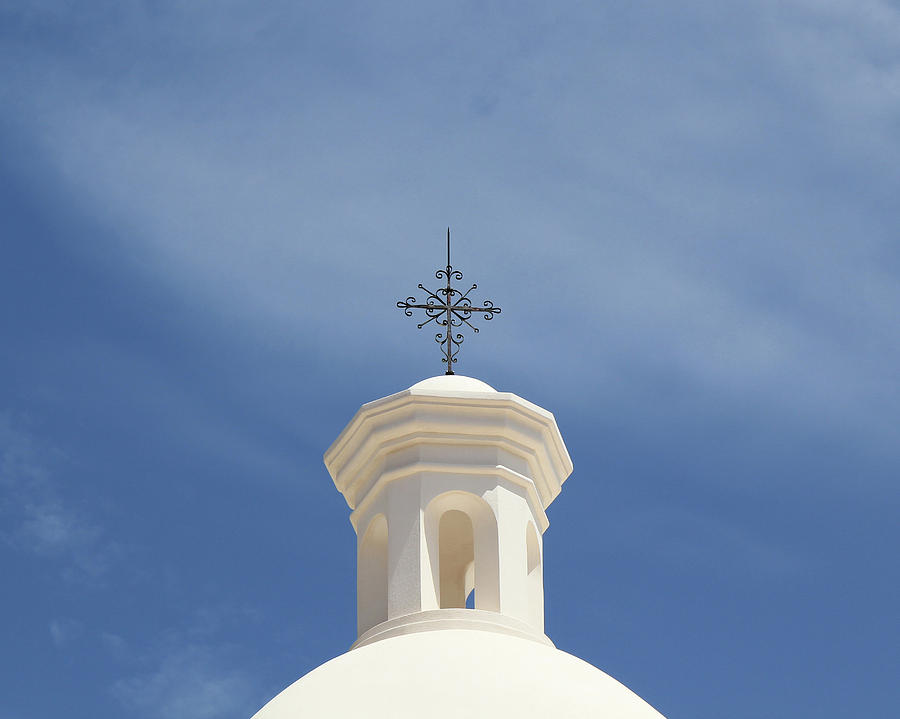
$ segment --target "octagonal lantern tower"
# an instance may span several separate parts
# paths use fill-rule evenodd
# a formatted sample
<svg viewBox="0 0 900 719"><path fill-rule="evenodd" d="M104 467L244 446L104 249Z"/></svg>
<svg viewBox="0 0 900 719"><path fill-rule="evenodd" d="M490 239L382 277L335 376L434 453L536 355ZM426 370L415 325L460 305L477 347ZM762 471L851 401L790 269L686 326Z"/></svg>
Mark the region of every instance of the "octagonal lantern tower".
<svg viewBox="0 0 900 719"><path fill-rule="evenodd" d="M294 719L363 716L373 719L452 719L463 716L545 719L549 717L605 717L609 719L665 719L653 707L601 670L555 647L544 633L542 562L542 535L548 524L545 512L573 468L552 414L512 393L498 392L479 380L457 375L444 375L419 382L408 389L362 406L325 455L325 462L337 488L347 500L358 539L358 637L351 648L302 676L262 707L253 719Z"/></svg>
<svg viewBox="0 0 900 719"><path fill-rule="evenodd" d="M550 643L544 632L542 536L548 525L545 511L572 470L572 464L552 414L514 394L497 391L481 381L458 375L444 375L419 382L406 390L363 405L324 456L327 469L352 510L351 522L358 535L358 637L355 647L398 635L445 628L480 629Z"/></svg>

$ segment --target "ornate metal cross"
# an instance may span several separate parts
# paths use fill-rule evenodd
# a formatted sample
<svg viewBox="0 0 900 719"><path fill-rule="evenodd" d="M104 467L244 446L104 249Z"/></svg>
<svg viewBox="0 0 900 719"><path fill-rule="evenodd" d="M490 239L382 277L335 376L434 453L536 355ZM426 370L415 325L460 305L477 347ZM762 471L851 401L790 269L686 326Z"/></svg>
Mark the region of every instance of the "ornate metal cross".
<svg viewBox="0 0 900 719"><path fill-rule="evenodd" d="M490 320L502 310L488 300L484 300L481 306L474 306L468 296L469 292L477 288L475 282L464 294L451 286L451 280L462 280L463 272L453 269L450 262L450 231L448 227L447 234L447 264L445 268L436 270L435 277L439 280L446 279L446 285L433 292L420 283L417 287L429 294L423 303L417 303L415 297L409 296L405 301L397 301L397 307L403 309L406 316L413 316L412 309L423 309L428 319L416 326L420 329L434 320L444 330L435 334L435 340L440 345L444 356L441 361L446 364L446 375L454 375L453 366L456 362L460 344L465 340L461 333L454 333L454 328L462 327L463 323L476 333L480 330L469 322L473 313L483 313L484 320Z"/></svg>

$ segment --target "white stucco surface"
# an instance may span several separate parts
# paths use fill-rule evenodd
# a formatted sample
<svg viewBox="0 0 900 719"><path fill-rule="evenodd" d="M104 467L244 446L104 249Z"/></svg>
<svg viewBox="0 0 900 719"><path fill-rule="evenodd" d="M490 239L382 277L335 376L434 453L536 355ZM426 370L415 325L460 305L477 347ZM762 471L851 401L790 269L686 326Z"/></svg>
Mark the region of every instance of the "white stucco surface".
<svg viewBox="0 0 900 719"><path fill-rule="evenodd" d="M259 719L311 719L321 717L363 717L381 719L483 717L593 719L662 719L662 715L626 687L593 666L573 656L535 641L486 631L445 629L385 639L353 650L318 667L281 692L253 717Z"/></svg>
<svg viewBox="0 0 900 719"><path fill-rule="evenodd" d="M411 386L410 390L460 391L465 392L497 392L494 388L482 381L475 378L462 375L438 375L421 381Z"/></svg>
<svg viewBox="0 0 900 719"><path fill-rule="evenodd" d="M357 631L362 636L381 623L435 610L464 608L470 597L475 608L528 627L533 634L544 640L542 534L550 523L545 512L573 468L552 413L510 392L498 392L479 380L459 375L442 375L424 380L407 389L363 405L324 455L325 464L352 511L350 521L357 533Z"/></svg>

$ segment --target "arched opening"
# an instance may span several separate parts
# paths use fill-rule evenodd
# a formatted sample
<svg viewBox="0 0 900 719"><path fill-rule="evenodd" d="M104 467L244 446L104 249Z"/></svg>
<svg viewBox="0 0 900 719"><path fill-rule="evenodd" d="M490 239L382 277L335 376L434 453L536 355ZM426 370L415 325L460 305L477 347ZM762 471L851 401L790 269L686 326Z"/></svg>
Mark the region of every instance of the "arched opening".
<svg viewBox="0 0 900 719"><path fill-rule="evenodd" d="M465 512L458 510L448 510L441 515L439 523L439 559L440 577L439 604L440 608L465 608L468 595L474 588L474 564L475 560L474 531L471 519Z"/></svg>
<svg viewBox="0 0 900 719"><path fill-rule="evenodd" d="M491 507L483 498L469 492L451 491L438 496L428 504L425 517L428 552L433 577L436 606L443 608L476 608L480 610L500 611L499 578L499 541L496 517Z"/></svg>
<svg viewBox="0 0 900 719"><path fill-rule="evenodd" d="M540 540L534 525L530 521L526 528L526 569L527 575L526 582L529 606L529 614L532 624L537 627L543 629L544 614L543 599L541 556Z"/></svg>
<svg viewBox="0 0 900 719"><path fill-rule="evenodd" d="M388 528L385 516L379 513L369 524L359 546L358 553L357 581L358 619L358 633L361 634L377 624L387 620L388 614Z"/></svg>

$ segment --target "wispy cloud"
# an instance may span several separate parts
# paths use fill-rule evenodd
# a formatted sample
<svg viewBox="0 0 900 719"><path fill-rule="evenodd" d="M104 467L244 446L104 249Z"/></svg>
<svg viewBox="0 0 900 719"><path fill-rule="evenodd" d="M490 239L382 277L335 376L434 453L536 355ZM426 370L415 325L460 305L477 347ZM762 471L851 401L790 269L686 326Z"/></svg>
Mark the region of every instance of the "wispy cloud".
<svg viewBox="0 0 900 719"><path fill-rule="evenodd" d="M665 511L646 510L610 522L606 529L613 540L616 552L622 552L627 546L644 556L655 556L660 560L677 568L689 568L700 571L736 566L741 566L743 572L769 580L773 577L787 579L793 574L812 570L816 561L794 545L780 542L755 528L731 523L723 519L685 511L674 511L670 508Z"/></svg>
<svg viewBox="0 0 900 719"><path fill-rule="evenodd" d="M892 480L900 446L900 266L896 230L900 223L900 10L891 0L786 0L490 4L356 3L117 1L80 4L38 1L0 6L2 171L31 214L58 221L14 239L43 279L43 259L59 258L61 282L24 282L9 293L28 356L39 357L17 397L34 412L52 412L59 425L85 417L86 426L45 435L13 415L0 415L0 513L4 540L47 572L115 588L89 612L61 606L35 620L43 643L74 651L95 637L122 673L92 678L115 712L150 719L248 715L259 706L264 636L237 647L245 617L218 606L179 620L197 598L234 586L225 564L204 561L221 530L246 546L256 521L237 531L223 518L248 495L208 489L221 478L305 476L329 491L318 457L307 446L330 442L329 413L351 412L376 384L391 392L418 373L439 372L431 337L408 324L393 304L438 267L445 224L454 226L454 262L505 310L489 329L466 345L459 368L547 405L597 462L610 449L596 422L611 424L661 484L672 460L699 469L681 504L609 517L609 538L661 567L708 572L729 563L764 585L824 571L829 542L803 543L821 530L799 497L811 496L854 551L834 582L879 588L886 572L862 568L866 546L888 546L884 506L853 486ZM765 527L744 505L728 516L703 509L708 487L740 483L754 496L779 484L798 531ZM145 543L144 561L127 563L96 498L112 488ZM809 614L808 638L830 614L869 619L874 636L881 622L878 613L845 611L808 582L825 609ZM64 443L85 435L95 461L78 474L44 436ZM847 680L877 695L879 663L862 663ZM717 471L707 453L747 456L742 472ZM156 533L156 522L175 511L181 532ZM49 404L29 403L43 385L58 396ZM196 516L195 502L212 496L223 503ZM93 284L96 305L81 306L85 284ZM76 326L52 308L70 302ZM875 656L845 642L841 655ZM750 664L771 666L765 655L746 655ZM127 619L113 608L135 599ZM117 314L126 295L137 302Z"/></svg>
<svg viewBox="0 0 900 719"><path fill-rule="evenodd" d="M49 632L54 645L59 648L63 647L82 636L84 628L80 621L69 618L58 618L51 621L49 625Z"/></svg>
<svg viewBox="0 0 900 719"><path fill-rule="evenodd" d="M247 621L254 613L222 606L198 610L189 626L167 632L161 641L134 659L138 664L149 667L117 681L111 686L111 693L128 711L150 719L182 719L186 717L209 719L251 715L263 701L262 682L247 669L234 645L225 638L236 621ZM111 637L106 640L107 647L118 656L122 655L125 644L121 637Z"/></svg>
<svg viewBox="0 0 900 719"><path fill-rule="evenodd" d="M106 537L101 526L86 513L65 501L50 468L63 462L60 453L41 444L34 436L16 424L11 414L0 412L0 484L5 490L5 500L0 506L7 528L4 534L7 542L39 557L58 563L62 577L67 580L93 582L101 581L123 550L120 545Z"/></svg>
<svg viewBox="0 0 900 719"><path fill-rule="evenodd" d="M149 21L151 30L181 51L188 40L229 67L229 87L119 83L120 94L104 94L96 66L31 58L56 105L50 112L34 92L20 104L68 190L118 230L131 261L233 322L239 333L311 337L331 346L378 343L386 357L400 351L409 335L392 332L388 312L357 324L359 296L391 299L383 284L409 262L392 237L402 226L391 216L396 195L416 196L424 167L442 168L431 189L493 239L482 250L494 267L495 295L518 303L501 320L512 328L494 355L567 365L570 374L592 374L599 360L617 372L650 359L715 392L764 400L770 411L889 449L898 439L892 404L900 391L891 376L900 356L895 308L900 296L884 236L863 198L835 191L831 184L891 155L900 109L900 69L889 30L900 25L897 9L880 1L817 3L755 3L742 9L740 34L730 13L701 2L678 11L700 28L713 28L709 51L722 54L721 66L684 52L679 67L610 39L600 50L564 13L540 15L546 34L537 42L526 28L494 58L491 113L463 133L452 126L427 79L450 72L452 93L464 94L465 80L482 72L463 57L430 58L419 73L404 76L421 98L407 101L408 122L388 104L368 103L365 122L356 119L361 99L398 92L396 77L372 76L361 88L336 68L328 83L305 71L296 79L302 94L286 93L274 78L253 76L256 58L227 56L223 48L241 49L249 27L231 19L185 38L177 28L196 17L169 6ZM515 282L538 266L550 274L550 286L581 311L567 320L547 315L547 333L561 339L535 346L529 324L551 312L540 291L525 292ZM365 34L351 17L346 28L357 60L393 51L418 58L425 50L414 43L393 48L392 22L378 23ZM434 225L438 203L431 197L402 210L407 228ZM557 353L577 322L580 336L604 338L582 352ZM282 7L257 21L252 32L275 33ZM411 141L417 148L417 160L395 168L392 162ZM120 20L130 34L144 19L134 7ZM740 85L751 64L764 88ZM478 192L459 190L461 177L478 177ZM219 105L229 107L210 125L203 115ZM588 14L583 23L601 30L603 17ZM330 310L324 313L310 297L327 296ZM645 18L635 9L630 21L638 33ZM515 148L529 142L528 164ZM288 54L291 48L275 43L268 51ZM690 31L669 41L689 43ZM450 12L448 27L465 20Z"/></svg>
<svg viewBox="0 0 900 719"><path fill-rule="evenodd" d="M222 717L249 716L253 711L258 692L251 678L242 670L223 661L218 648L202 645L188 644L169 651L153 670L116 682L112 689L113 696L121 702L125 708L140 715L157 719L183 719L188 716L197 719L215 719Z"/></svg>
<svg viewBox="0 0 900 719"><path fill-rule="evenodd" d="M121 635L111 632L101 632L100 637L101 643L106 650L114 659L122 660L128 657L129 647L126 641Z"/></svg>
<svg viewBox="0 0 900 719"><path fill-rule="evenodd" d="M900 32L900 9L894 4L880 0L795 0L787 3L771 3L768 28L774 41L772 48L794 80L803 82L805 91L819 103L823 113L821 117L833 121L832 130L847 139L852 139L857 149L870 150L861 158L868 162L879 161L874 151L896 157L897 147L877 144L887 136L896 136L895 123L900 112L900 54L896 40Z"/></svg>

